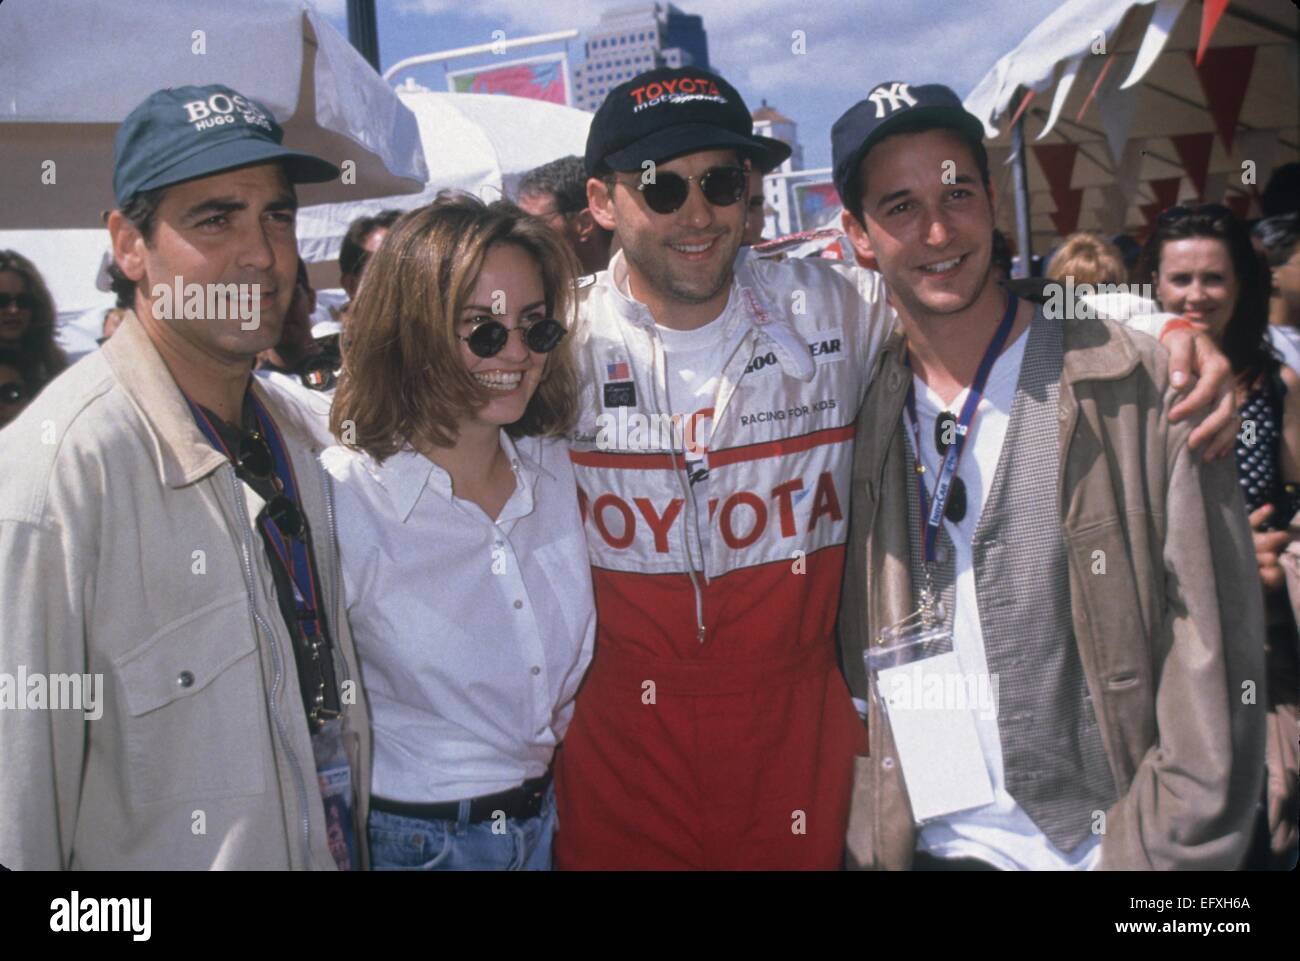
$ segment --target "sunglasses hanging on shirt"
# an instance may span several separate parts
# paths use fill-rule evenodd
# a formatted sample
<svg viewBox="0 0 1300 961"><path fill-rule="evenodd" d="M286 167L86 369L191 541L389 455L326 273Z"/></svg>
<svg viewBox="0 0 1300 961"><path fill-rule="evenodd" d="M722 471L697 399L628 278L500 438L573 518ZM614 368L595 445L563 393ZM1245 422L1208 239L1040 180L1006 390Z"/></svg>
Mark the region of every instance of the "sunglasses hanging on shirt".
<svg viewBox="0 0 1300 961"><path fill-rule="evenodd" d="M237 473L244 473L258 480L271 482L277 492L266 504L263 511L284 538L301 539L306 531L301 513L293 500L286 495L281 481L274 469L274 462L269 445L259 431L252 430L242 432L235 466Z"/></svg>
<svg viewBox="0 0 1300 961"><path fill-rule="evenodd" d="M935 420L935 446L941 459L946 456L948 450L956 441L958 429L958 417L950 411L942 411ZM953 479L944 511L945 518L956 525L965 518L967 507L967 496L966 485L958 474Z"/></svg>

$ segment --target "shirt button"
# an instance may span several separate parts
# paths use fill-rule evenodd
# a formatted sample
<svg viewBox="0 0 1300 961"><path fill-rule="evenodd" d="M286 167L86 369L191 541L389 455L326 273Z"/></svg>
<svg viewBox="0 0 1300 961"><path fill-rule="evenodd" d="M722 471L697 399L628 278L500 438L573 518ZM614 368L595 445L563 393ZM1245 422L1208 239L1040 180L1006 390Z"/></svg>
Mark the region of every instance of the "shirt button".
<svg viewBox="0 0 1300 961"><path fill-rule="evenodd" d="M512 603L515 609L521 609L523 606L523 600L516 600Z"/></svg>
<svg viewBox="0 0 1300 961"><path fill-rule="evenodd" d="M194 682L194 675L189 670L184 670L177 676L177 681L178 685L184 688L188 688L192 686Z"/></svg>
<svg viewBox="0 0 1300 961"><path fill-rule="evenodd" d="M887 770L891 770L894 766L894 759L891 757L883 757L881 763L882 767Z"/></svg>
<svg viewBox="0 0 1300 961"><path fill-rule="evenodd" d="M541 670L539 666L533 666L531 669L531 674L535 676L539 675Z"/></svg>

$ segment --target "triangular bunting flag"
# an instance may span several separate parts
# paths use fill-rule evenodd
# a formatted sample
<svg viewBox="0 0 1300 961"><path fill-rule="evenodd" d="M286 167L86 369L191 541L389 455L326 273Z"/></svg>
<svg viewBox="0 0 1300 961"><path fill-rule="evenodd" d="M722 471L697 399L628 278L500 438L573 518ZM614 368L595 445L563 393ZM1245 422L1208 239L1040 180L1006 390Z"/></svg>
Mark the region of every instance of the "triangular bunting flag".
<svg viewBox="0 0 1300 961"><path fill-rule="evenodd" d="M1203 62L1195 69L1217 130L1227 150L1232 151L1237 123L1251 77L1256 50L1254 46L1216 47L1205 52Z"/></svg>
<svg viewBox="0 0 1300 961"><path fill-rule="evenodd" d="M1134 60L1134 53L1120 53L1113 59L1118 61L1120 70L1112 75L1113 79L1103 84L1097 95L1097 103L1111 156L1116 163L1120 161L1142 93L1141 87L1124 90L1118 89L1119 79Z"/></svg>
<svg viewBox="0 0 1300 961"><path fill-rule="evenodd" d="M1247 219L1251 204L1252 198L1248 193L1232 192L1227 195L1225 199L1225 203L1233 212L1237 218L1243 220Z"/></svg>
<svg viewBox="0 0 1300 961"><path fill-rule="evenodd" d="M1056 231L1063 237L1071 233L1076 229L1080 214L1083 188L1069 189L1061 196L1054 196L1057 209L1050 214Z"/></svg>
<svg viewBox="0 0 1300 961"><path fill-rule="evenodd" d="M1079 148L1078 144L1067 143L1063 144L1035 144L1031 148L1047 181L1051 194L1059 207L1061 203L1061 197L1070 189L1074 163Z"/></svg>
<svg viewBox="0 0 1300 961"><path fill-rule="evenodd" d="M1203 0L1199 40L1195 58L1196 65L1200 67L1207 49L1212 35L1219 21L1229 4L1229 0Z"/></svg>
<svg viewBox="0 0 1300 961"><path fill-rule="evenodd" d="M1170 138L1187 175L1191 180L1197 192L1198 199L1205 200L1206 192L1206 179L1214 136L1212 132L1174 135Z"/></svg>
<svg viewBox="0 0 1300 961"><path fill-rule="evenodd" d="M1149 181L1150 188L1158 205L1157 212L1173 206L1177 203L1181 177L1169 177Z"/></svg>

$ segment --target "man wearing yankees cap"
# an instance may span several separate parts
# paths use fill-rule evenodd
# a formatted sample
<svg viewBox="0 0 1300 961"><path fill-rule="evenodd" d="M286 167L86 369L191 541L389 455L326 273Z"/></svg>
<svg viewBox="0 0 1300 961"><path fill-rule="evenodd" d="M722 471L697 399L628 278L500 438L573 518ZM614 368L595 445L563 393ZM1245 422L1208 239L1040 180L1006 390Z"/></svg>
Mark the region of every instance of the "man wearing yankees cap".
<svg viewBox="0 0 1300 961"><path fill-rule="evenodd" d="M948 870L1235 869L1246 852L1262 775L1265 707L1247 693L1263 676L1263 613L1250 534L1231 459L1205 462L1190 450L1193 423L1172 417L1178 396L1168 357L1155 342L1111 323L1055 316L1001 288L992 263L993 200L982 125L944 85L881 84L836 121L832 134L835 184L844 204L844 228L858 254L875 262L888 284L901 327L885 344L858 421L849 544L839 623L845 669L855 694L870 699L870 751L856 762L848 844L851 865L879 869Z"/></svg>
<svg viewBox="0 0 1300 961"><path fill-rule="evenodd" d="M114 188L117 205L108 218L114 260L135 286L135 306L106 345L59 378L0 437L0 455L12 466L0 479L0 551L7 560L0 581L7 608L0 622L0 675L38 677L70 696L0 713L0 862L15 869L354 869L363 867L370 736L343 605L328 486L298 413L249 377L257 354L276 344L296 284L295 184L333 179L335 165L282 145L282 130L267 108L225 86L210 85L158 90L127 115L115 138Z"/></svg>
<svg viewBox="0 0 1300 961"><path fill-rule="evenodd" d="M836 661L835 623L849 522L854 423L877 354L895 324L881 276L875 271L808 260L777 262L739 256L750 170L780 163L790 147L753 134L750 113L736 90L718 75L690 67L649 71L613 89L593 119L586 151L589 209L622 246L606 270L585 281L574 340L582 382L580 411L572 447L600 617L596 654L556 767L560 818L555 861L560 868L837 868L841 863L855 757L866 752L866 734Z"/></svg>

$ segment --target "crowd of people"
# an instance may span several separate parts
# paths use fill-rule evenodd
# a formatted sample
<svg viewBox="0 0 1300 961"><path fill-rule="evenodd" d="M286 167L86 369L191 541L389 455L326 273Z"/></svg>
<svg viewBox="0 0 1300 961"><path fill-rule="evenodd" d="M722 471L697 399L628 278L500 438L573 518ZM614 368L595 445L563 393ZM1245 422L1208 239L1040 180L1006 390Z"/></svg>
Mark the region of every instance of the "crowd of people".
<svg viewBox="0 0 1300 961"><path fill-rule="evenodd" d="M1256 225L1213 203L1165 210L1142 245L1080 232L1062 240L1038 285L1012 280L1013 248L996 229L983 124L942 84L879 84L837 120L830 138L848 259L762 257L763 176L791 154L787 143L755 135L744 99L722 76L693 68L656 68L614 89L594 116L584 156L559 158L524 177L512 201L445 193L429 206L359 218L344 236L338 264L347 302L324 324L295 238L296 185L337 177L333 164L288 147L270 111L221 84L158 90L126 117L115 140L109 310L99 348L66 371L47 285L21 254L0 250L0 450L12 466L0 482L5 617L0 620L0 678L41 678L0 700L0 863L44 869L877 869L896 870L1289 869L1297 863L1300 552L1291 523L1300 505L1300 191L1270 187ZM261 320L163 310L157 290L180 282L222 287ZM1088 285L1093 310L1059 316L1047 288ZM220 127L192 123L193 104L241 104Z"/></svg>

